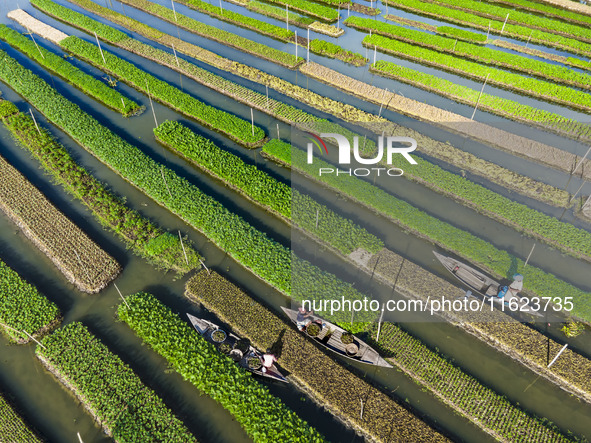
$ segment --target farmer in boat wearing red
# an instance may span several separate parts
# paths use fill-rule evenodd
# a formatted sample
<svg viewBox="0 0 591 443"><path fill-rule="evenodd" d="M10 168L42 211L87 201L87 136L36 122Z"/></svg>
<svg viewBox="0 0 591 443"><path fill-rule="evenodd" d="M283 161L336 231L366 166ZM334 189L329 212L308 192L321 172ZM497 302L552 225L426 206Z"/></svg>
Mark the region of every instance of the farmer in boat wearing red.
<svg viewBox="0 0 591 443"><path fill-rule="evenodd" d="M505 285L499 285L497 297L500 298L504 298L508 292L510 296L509 299L515 297L523 288L523 275L519 274L515 274L513 277L513 282L509 286Z"/></svg>

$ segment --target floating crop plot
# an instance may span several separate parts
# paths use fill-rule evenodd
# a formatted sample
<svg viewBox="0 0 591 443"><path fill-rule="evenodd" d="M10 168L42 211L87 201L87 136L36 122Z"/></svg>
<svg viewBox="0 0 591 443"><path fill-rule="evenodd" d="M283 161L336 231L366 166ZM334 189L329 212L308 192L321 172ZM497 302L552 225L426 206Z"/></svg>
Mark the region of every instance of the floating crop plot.
<svg viewBox="0 0 591 443"><path fill-rule="evenodd" d="M42 340L43 346L37 346L36 351L37 356L50 372L75 395L91 415L116 442L152 442L189 443L197 441L184 425L152 390L146 387L134 371L112 352L81 323L76 322L68 325Z"/></svg>
<svg viewBox="0 0 591 443"><path fill-rule="evenodd" d="M186 284L186 296L202 303L235 329L237 333L247 337L258 347L265 349L275 346L280 348L279 363L286 369L320 402L333 413L340 416L356 429L371 437L380 441L393 441L394 437L401 441L424 442L443 442L447 439L379 390L337 363L314 345L307 337L298 332L226 279L216 273L200 272Z"/></svg>
<svg viewBox="0 0 591 443"><path fill-rule="evenodd" d="M211 397L228 411L254 441L277 442L304 442L317 443L325 441L321 435L269 392L266 386L253 379L250 374L240 367L229 357L223 354L194 330L191 326L150 294L139 293L126 298L126 302L119 305L118 316L143 340L169 363L173 369L203 393Z"/></svg>
<svg viewBox="0 0 591 443"><path fill-rule="evenodd" d="M0 208L23 232L38 248L48 256L69 281L82 291L92 293L98 292L116 277L121 269L118 263L103 250L77 226L47 200L45 196L11 165L4 158L0 157Z"/></svg>
<svg viewBox="0 0 591 443"><path fill-rule="evenodd" d="M45 68L63 78L70 84L80 89L86 94L125 116L133 115L142 112L143 108L133 101L128 99L105 83L81 71L64 58L38 46L31 40L4 25L0 25L0 38L15 48L22 52ZM20 11L12 11L11 14L14 13Z"/></svg>
<svg viewBox="0 0 591 443"><path fill-rule="evenodd" d="M4 262L0 261L0 324L0 329L13 341L21 344L29 342L32 337L41 337L59 324L61 315L57 306L40 293L36 288L22 279L17 272L7 266Z"/></svg>
<svg viewBox="0 0 591 443"><path fill-rule="evenodd" d="M43 168L71 194L77 198L92 211L96 218L104 225L109 227L137 253L160 267L183 273L200 266L199 262L200 256L189 242L182 244L178 236L165 232L149 220L130 208L87 171L75 162L69 153L44 129L38 125L27 115L18 112L18 108L7 101L0 101L0 107L6 107L5 113L0 111L0 118L23 147L39 160ZM2 114L9 116L2 120Z"/></svg>
<svg viewBox="0 0 591 443"><path fill-rule="evenodd" d="M28 425L24 421L20 416L7 401L1 393L0 395L0 431L1 439L7 442L22 443L41 443L42 441Z"/></svg>

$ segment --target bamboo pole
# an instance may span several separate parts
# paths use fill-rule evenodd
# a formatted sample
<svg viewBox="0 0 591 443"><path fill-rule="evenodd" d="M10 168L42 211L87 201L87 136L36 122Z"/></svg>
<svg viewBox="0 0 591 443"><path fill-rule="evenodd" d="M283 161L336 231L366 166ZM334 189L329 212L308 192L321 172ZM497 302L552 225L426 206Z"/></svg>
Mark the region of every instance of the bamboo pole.
<svg viewBox="0 0 591 443"><path fill-rule="evenodd" d="M184 246L180 230L178 230L179 238L181 244L185 259L187 265L189 265L189 263L186 251L184 247Z"/></svg>
<svg viewBox="0 0 591 443"><path fill-rule="evenodd" d="M172 195L167 183L166 179L165 178L164 172L162 166L161 169L160 169L162 177L168 192L171 198L172 198Z"/></svg>
<svg viewBox="0 0 591 443"><path fill-rule="evenodd" d="M147 78L145 78L146 84L146 86L150 103L153 116L155 123L155 127L158 127L158 123L156 117L154 108L153 103L151 98L151 94L150 92L148 83Z"/></svg>
<svg viewBox="0 0 591 443"><path fill-rule="evenodd" d="M530 249L530 253L528 255L524 265L524 269L526 267L531 256L534 250L536 244L534 243L531 250Z"/></svg>
<svg viewBox="0 0 591 443"><path fill-rule="evenodd" d="M378 328L376 338L376 342L379 342L379 338L381 330L381 325L385 309L385 305L383 305L382 308L380 317L378 323Z"/></svg>
<svg viewBox="0 0 591 443"><path fill-rule="evenodd" d="M504 29L506 25L509 15L509 14L508 12L504 22L503 26L500 33L502 35L504 31Z"/></svg>
<svg viewBox="0 0 591 443"><path fill-rule="evenodd" d="M37 123L31 108L29 106L29 111L31 116L33 120L37 130L40 135L41 135L41 132L39 127Z"/></svg>
<svg viewBox="0 0 591 443"><path fill-rule="evenodd" d="M471 117L470 120L473 120L477 109L482 95L490 74L487 74L487 76L479 93L476 104Z"/></svg>
<svg viewBox="0 0 591 443"><path fill-rule="evenodd" d="M34 43L42 58L45 59L45 58L39 47L36 42L36 41L32 32L27 28L27 31L30 33L32 40Z"/></svg>
<svg viewBox="0 0 591 443"><path fill-rule="evenodd" d="M97 45L101 54L104 63L106 66L106 61L104 55L104 54L101 47L100 42L96 33L97 32L94 32L95 38L97 42Z"/></svg>
<svg viewBox="0 0 591 443"><path fill-rule="evenodd" d="M251 116L251 125L252 135L254 138L254 122L253 109L251 106L250 110Z"/></svg>
<svg viewBox="0 0 591 443"><path fill-rule="evenodd" d="M548 365L547 368L550 368L564 351L565 351L568 346L568 344L565 344L554 358Z"/></svg>
<svg viewBox="0 0 591 443"><path fill-rule="evenodd" d="M289 26L288 11L288 6L286 3L286 30L289 30Z"/></svg>
<svg viewBox="0 0 591 443"><path fill-rule="evenodd" d="M115 287L119 295L128 308L131 309L129 304L127 302L123 296L121 292L116 284L117 283L114 283L114 287Z"/></svg>

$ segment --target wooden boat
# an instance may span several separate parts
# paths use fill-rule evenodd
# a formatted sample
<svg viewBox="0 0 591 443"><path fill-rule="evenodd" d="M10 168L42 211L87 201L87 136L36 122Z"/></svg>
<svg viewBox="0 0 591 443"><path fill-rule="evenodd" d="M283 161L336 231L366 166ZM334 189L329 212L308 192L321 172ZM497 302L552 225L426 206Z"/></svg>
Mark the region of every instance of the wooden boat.
<svg viewBox="0 0 591 443"><path fill-rule="evenodd" d="M515 314L522 313L526 313L537 316L541 316L541 314L528 305L525 305L518 294L522 286L520 279L510 285L506 293L502 298L498 297L499 291L501 284L483 273L453 258L445 256L434 251L433 252L435 256L451 274L464 284L485 297L491 298L497 307L509 313L514 312L507 308L512 299L517 302L518 310L514 311Z"/></svg>
<svg viewBox="0 0 591 443"><path fill-rule="evenodd" d="M241 339L237 336L221 329L215 324L209 321L199 318L187 313L188 318L195 329L205 338L216 346L220 352L225 353L245 369L259 376L287 383L290 383L281 373L274 363L266 372L262 372L262 358L263 354L251 345L249 341L245 339Z"/></svg>
<svg viewBox="0 0 591 443"><path fill-rule="evenodd" d="M312 325L317 325L320 330L318 334L313 336L309 333L305 331L309 336L330 350L350 359L363 363L390 368L393 367L385 360L371 347L356 337L352 335L352 343L344 344L341 338L344 335L350 335L347 331L315 315L311 315L309 318L312 322L308 325L307 329ZM298 311L282 307L282 309L293 322L297 325L297 319Z"/></svg>

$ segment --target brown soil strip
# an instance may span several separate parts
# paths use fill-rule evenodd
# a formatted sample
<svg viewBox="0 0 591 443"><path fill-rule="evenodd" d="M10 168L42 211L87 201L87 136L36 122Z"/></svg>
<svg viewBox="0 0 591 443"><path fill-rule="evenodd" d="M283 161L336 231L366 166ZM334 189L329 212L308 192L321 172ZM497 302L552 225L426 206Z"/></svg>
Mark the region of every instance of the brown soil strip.
<svg viewBox="0 0 591 443"><path fill-rule="evenodd" d="M32 31L38 34L44 38L58 45L64 39L68 37L68 35L51 26L48 25L36 19L21 9L11 10L7 15L7 17L16 21L29 31Z"/></svg>
<svg viewBox="0 0 591 443"><path fill-rule="evenodd" d="M84 292L95 293L107 286L121 271L120 265L94 242L78 227L45 198L43 194L3 158L0 157L0 208L23 232L55 265L71 283Z"/></svg>

